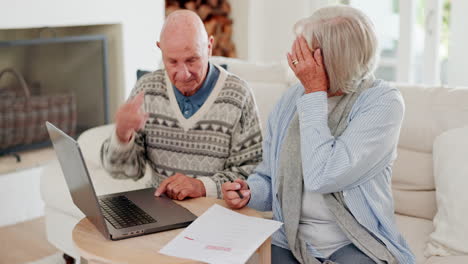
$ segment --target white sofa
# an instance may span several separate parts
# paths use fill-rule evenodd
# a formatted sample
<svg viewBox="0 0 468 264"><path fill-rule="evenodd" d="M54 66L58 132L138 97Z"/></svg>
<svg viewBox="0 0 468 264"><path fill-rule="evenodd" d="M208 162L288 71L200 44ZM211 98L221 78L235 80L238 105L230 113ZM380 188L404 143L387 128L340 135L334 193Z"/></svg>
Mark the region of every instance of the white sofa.
<svg viewBox="0 0 468 264"><path fill-rule="evenodd" d="M399 143L399 157L394 165L393 176L393 185L397 224L416 256L417 263L468 263L468 256L448 257L424 257L424 251L430 234L433 230L433 218L437 210L432 161L432 144L437 136L447 130L468 124L468 89L457 88L429 87L410 85L397 85L401 91L406 103L406 112ZM71 234L74 226L84 215L73 205L57 160L47 165L41 180L41 193L46 206L45 210L47 234L48 240L59 249L76 259L78 255L72 244ZM285 63L263 65L233 59L219 58L211 59L217 63L227 64L228 70L238 75L248 82L255 95L263 127L266 122L268 114L285 90L297 81ZM148 172L143 179L137 182L130 180L115 180L108 176L101 166L99 160L99 151L102 141L111 134L113 124L88 130L80 136L79 141L98 195L145 187L149 177Z"/></svg>

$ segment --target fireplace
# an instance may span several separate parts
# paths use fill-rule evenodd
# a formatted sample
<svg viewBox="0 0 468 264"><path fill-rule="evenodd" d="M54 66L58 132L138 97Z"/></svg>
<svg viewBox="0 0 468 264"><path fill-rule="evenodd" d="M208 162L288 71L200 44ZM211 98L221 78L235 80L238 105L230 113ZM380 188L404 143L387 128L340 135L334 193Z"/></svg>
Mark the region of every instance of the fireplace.
<svg viewBox="0 0 468 264"><path fill-rule="evenodd" d="M93 127L110 123L110 98L117 95L109 90L109 76L114 76L120 71L114 67L109 73L109 37L114 38L112 43L116 43L115 33L119 32L120 25L94 25L94 26L30 29L0 30L0 71L4 68L13 68L24 77L30 88L31 96L52 96L56 94L73 94L76 105L76 132L73 136L77 136L83 131ZM47 138L42 141L26 145L20 144L6 148L0 148L0 154L4 154L42 147L50 144ZM12 78L1 78L0 87L15 87L17 81ZM17 92L17 96L23 96L22 92Z"/></svg>

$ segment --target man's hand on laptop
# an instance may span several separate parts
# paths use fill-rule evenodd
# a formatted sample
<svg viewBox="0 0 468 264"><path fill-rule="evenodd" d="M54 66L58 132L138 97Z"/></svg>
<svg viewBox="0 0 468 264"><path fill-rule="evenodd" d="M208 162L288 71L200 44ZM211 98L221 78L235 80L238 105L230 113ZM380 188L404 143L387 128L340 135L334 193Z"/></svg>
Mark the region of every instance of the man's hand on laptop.
<svg viewBox="0 0 468 264"><path fill-rule="evenodd" d="M154 196L159 196L164 193L170 198L177 200L182 200L188 197L195 198L197 197L206 196L206 191L204 185L200 180L186 176L186 175L177 173L172 176L164 180L157 189Z"/></svg>
<svg viewBox="0 0 468 264"><path fill-rule="evenodd" d="M116 133L118 138L120 142L125 143L129 142L132 137L133 133L144 127L145 124L148 118L148 114L143 111L141 106L144 104L144 92L140 92L140 93L119 108L116 114Z"/></svg>

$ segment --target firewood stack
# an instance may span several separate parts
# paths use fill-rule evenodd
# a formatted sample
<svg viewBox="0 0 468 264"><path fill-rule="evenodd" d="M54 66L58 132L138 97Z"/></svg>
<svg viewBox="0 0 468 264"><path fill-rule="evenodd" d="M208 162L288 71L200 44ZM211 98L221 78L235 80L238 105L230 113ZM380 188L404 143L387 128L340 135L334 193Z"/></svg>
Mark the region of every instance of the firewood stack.
<svg viewBox="0 0 468 264"><path fill-rule="evenodd" d="M233 23L229 16L231 9L230 5L227 0L166 0L166 17L173 11L181 9L188 9L197 13L202 20L209 35L214 37L213 55L215 56L236 57L236 52L234 43L232 41L232 25Z"/></svg>

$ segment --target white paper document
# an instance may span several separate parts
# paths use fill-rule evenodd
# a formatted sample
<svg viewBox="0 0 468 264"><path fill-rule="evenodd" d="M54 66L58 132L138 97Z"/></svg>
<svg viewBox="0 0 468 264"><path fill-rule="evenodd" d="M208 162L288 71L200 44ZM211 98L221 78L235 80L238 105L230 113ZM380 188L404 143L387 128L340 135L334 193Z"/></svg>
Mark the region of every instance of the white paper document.
<svg viewBox="0 0 468 264"><path fill-rule="evenodd" d="M274 232L283 224L277 221L243 215L225 208L219 205L215 204L199 217L182 232L159 251L159 253L177 257L186 258L211 263L245 263L260 245Z"/></svg>

